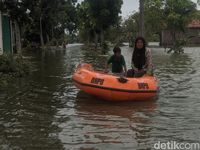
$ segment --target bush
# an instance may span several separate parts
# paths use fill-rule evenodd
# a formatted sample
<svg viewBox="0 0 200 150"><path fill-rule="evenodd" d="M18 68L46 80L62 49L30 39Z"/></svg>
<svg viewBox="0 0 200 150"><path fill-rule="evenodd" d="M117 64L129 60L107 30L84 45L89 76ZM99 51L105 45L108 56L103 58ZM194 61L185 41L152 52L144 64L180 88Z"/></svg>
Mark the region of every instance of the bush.
<svg viewBox="0 0 200 150"><path fill-rule="evenodd" d="M30 61L29 61L25 59L21 56L5 55L1 55L0 58L0 73L2 74L6 74L14 76L20 77L28 75L31 71L31 69L32 65L31 65Z"/></svg>
<svg viewBox="0 0 200 150"><path fill-rule="evenodd" d="M173 52L176 53L184 53L184 47L187 43L187 41L185 40L176 40L173 45L174 46L170 47L170 49L166 52L169 53Z"/></svg>
<svg viewBox="0 0 200 150"><path fill-rule="evenodd" d="M33 67L29 60L25 59L21 56L5 55L1 55L0 58L0 88L5 87L11 82L13 81L13 79L26 76L31 73L31 71Z"/></svg>
<svg viewBox="0 0 200 150"><path fill-rule="evenodd" d="M102 47L102 53L105 54L108 52L109 48L109 47L107 42L103 42Z"/></svg>

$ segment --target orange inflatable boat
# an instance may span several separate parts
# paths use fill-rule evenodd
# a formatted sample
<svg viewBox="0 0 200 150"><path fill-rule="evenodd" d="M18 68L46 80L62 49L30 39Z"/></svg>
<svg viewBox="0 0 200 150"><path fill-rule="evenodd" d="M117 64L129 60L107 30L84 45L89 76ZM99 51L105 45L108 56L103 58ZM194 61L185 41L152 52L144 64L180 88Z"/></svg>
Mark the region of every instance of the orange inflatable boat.
<svg viewBox="0 0 200 150"><path fill-rule="evenodd" d="M89 64L79 64L72 78L76 87L80 89L89 94L111 101L124 101L145 100L149 100L154 98L157 94L157 81L155 77L150 76L146 76L139 78L121 78L117 76L111 74L107 74L93 70L92 66Z"/></svg>

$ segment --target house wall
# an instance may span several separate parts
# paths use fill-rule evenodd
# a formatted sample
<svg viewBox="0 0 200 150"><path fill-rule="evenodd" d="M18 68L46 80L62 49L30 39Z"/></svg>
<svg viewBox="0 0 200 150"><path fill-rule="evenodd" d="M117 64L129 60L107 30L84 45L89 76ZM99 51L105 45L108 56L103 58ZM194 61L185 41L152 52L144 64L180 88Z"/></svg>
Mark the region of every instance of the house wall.
<svg viewBox="0 0 200 150"><path fill-rule="evenodd" d="M196 46L194 45L199 46L200 44L200 27L199 29L195 29L191 28L192 29L188 29L187 33L187 37L189 37L188 45L189 43L189 45L193 45Z"/></svg>
<svg viewBox="0 0 200 150"><path fill-rule="evenodd" d="M167 46L171 46L173 43L172 33L168 30L164 30L163 32L162 30L161 46L165 46L163 47ZM182 32L176 32L175 37L176 35L176 39L183 39L185 36L186 35Z"/></svg>
<svg viewBox="0 0 200 150"><path fill-rule="evenodd" d="M4 54L3 53L3 43L2 30L2 20L1 11L0 13L0 55Z"/></svg>
<svg viewBox="0 0 200 150"><path fill-rule="evenodd" d="M187 42L188 46L199 46L200 44L200 28L189 28L184 32L186 33L181 32L177 32L176 34L176 38L179 39L186 39L187 37L188 41ZM162 30L161 45L162 46L169 46L173 44L171 32L168 30L164 30L163 32Z"/></svg>
<svg viewBox="0 0 200 150"><path fill-rule="evenodd" d="M4 53L12 53L12 46L11 35L11 31L10 18L6 15L2 15L2 25L3 41L3 49Z"/></svg>

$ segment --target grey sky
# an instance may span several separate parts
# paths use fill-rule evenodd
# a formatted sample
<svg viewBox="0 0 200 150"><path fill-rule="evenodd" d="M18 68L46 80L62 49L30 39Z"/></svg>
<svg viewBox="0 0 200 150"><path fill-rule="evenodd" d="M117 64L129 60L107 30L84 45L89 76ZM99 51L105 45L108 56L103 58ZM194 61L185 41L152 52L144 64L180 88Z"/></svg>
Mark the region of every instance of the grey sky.
<svg viewBox="0 0 200 150"><path fill-rule="evenodd" d="M130 14L132 14L133 11L138 11L139 7L139 0L123 0L123 5L121 11L122 9L122 14L123 18L127 18ZM196 3L198 1L196 0L191 0ZM84 1L82 0L78 0L78 2Z"/></svg>
<svg viewBox="0 0 200 150"><path fill-rule="evenodd" d="M122 9L122 16L126 18L128 17L126 16L130 16L128 15L132 14L133 11L138 11L139 7L139 0L123 0L123 5L121 11Z"/></svg>

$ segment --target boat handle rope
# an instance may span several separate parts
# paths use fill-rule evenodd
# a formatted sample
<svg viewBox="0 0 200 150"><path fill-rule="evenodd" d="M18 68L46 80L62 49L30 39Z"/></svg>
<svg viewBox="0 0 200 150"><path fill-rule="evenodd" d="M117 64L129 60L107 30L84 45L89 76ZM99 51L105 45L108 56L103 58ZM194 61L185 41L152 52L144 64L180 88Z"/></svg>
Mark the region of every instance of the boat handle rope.
<svg viewBox="0 0 200 150"><path fill-rule="evenodd" d="M123 83L127 83L128 81L129 80L123 77L119 77L121 78L117 78L118 82Z"/></svg>

